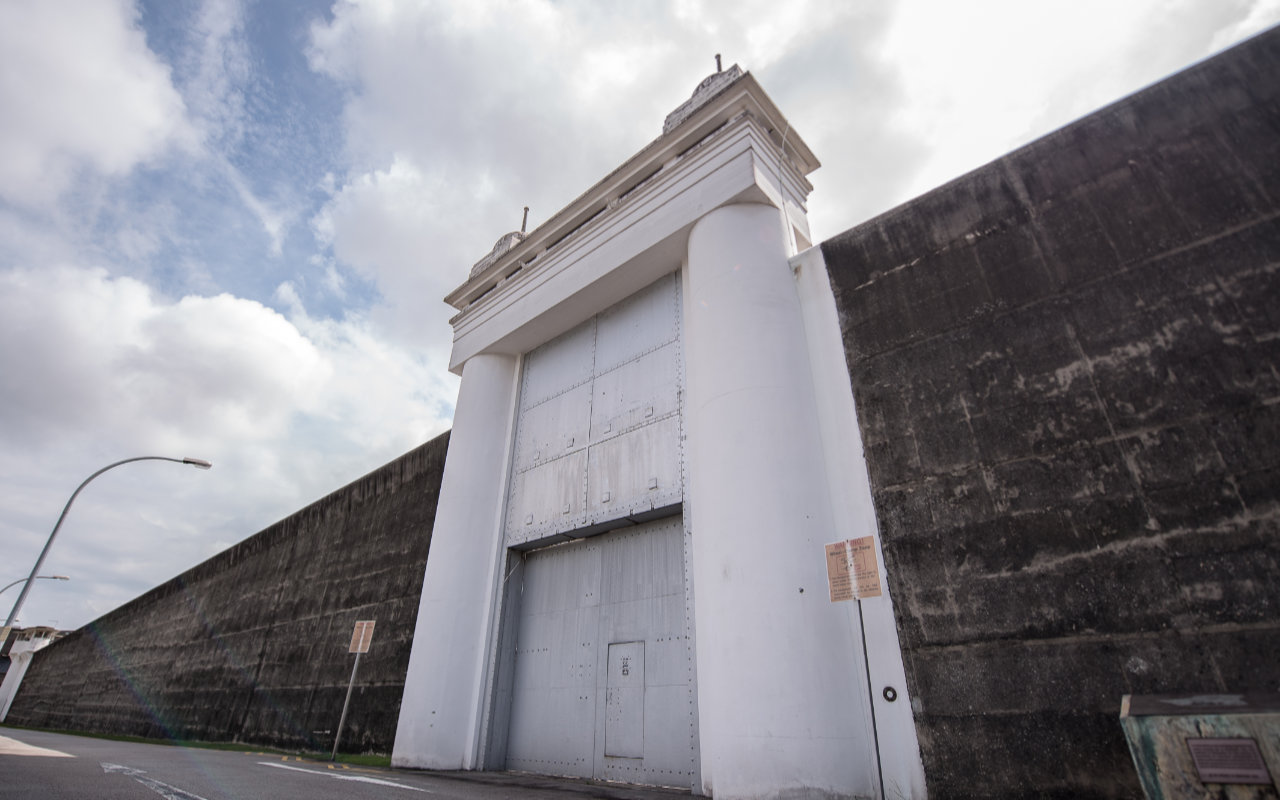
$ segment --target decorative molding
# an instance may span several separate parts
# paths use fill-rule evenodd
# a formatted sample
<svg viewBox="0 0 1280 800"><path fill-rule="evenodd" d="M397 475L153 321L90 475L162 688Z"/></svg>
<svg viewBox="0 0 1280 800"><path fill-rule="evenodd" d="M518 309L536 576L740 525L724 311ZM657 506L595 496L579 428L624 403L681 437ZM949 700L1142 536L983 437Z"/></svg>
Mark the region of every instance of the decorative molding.
<svg viewBox="0 0 1280 800"><path fill-rule="evenodd" d="M740 78L744 73L736 63L727 70L718 71L705 78L695 89L689 100L670 113L664 120L663 133L668 133L677 127L697 110L717 96Z"/></svg>
<svg viewBox="0 0 1280 800"><path fill-rule="evenodd" d="M578 198L502 252L493 251L472 269L468 280L445 299L461 312L453 323L466 316L479 299L519 272L518 281L527 280L544 266L544 254L560 248L600 222L601 218L614 216L632 206L634 197L650 189L650 184L712 140L719 139L734 120L746 114L765 135L760 144L771 150L780 150L785 130L786 170L795 172L801 179L819 167L818 160L748 71L722 85L714 80L682 120ZM717 75L733 76L733 68Z"/></svg>
<svg viewBox="0 0 1280 800"><path fill-rule="evenodd" d="M494 245L490 252L473 266L470 272L470 277L473 278L484 271L488 267L499 259L518 244L527 236L524 232L514 231L503 235Z"/></svg>

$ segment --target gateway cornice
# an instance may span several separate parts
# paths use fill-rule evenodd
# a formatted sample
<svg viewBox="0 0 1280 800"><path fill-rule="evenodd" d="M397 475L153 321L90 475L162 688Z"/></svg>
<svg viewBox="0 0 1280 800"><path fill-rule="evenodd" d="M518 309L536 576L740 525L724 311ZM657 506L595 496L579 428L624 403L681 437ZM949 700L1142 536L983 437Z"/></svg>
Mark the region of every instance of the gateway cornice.
<svg viewBox="0 0 1280 800"><path fill-rule="evenodd" d="M691 114L672 130L660 136L621 166L474 274L444 300L462 312L455 321L465 316L469 308L502 284L527 278L524 272L541 266L540 262L553 250L623 204L629 204L633 196L670 168L681 164L705 143L740 119L750 119L764 134L772 149L785 149L789 170L797 175L806 192L811 188L803 177L819 167L819 163L802 139L790 129L789 124L749 71Z"/></svg>
<svg viewBox="0 0 1280 800"><path fill-rule="evenodd" d="M669 272L681 267L689 229L704 214L730 202L757 202L778 206L793 205L801 209L811 186L791 159L779 159L777 147L755 116L744 112L685 153L679 161L658 172L612 209L588 221L556 247L522 268L509 267L508 278L494 283L451 320L455 336L450 368L457 372L469 357L481 352L519 354L560 333Z"/></svg>

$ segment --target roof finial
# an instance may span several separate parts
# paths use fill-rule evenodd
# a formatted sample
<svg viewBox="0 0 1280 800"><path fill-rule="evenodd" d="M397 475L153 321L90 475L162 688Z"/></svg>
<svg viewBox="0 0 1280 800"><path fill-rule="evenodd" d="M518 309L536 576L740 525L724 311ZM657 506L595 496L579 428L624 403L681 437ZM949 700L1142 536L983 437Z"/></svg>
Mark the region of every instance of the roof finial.
<svg viewBox="0 0 1280 800"><path fill-rule="evenodd" d="M526 231L529 207L525 206L523 210L523 216L521 229L520 231L523 235Z"/></svg>
<svg viewBox="0 0 1280 800"><path fill-rule="evenodd" d="M717 53L715 56L716 66L716 72L718 73L722 72L721 58L721 54Z"/></svg>

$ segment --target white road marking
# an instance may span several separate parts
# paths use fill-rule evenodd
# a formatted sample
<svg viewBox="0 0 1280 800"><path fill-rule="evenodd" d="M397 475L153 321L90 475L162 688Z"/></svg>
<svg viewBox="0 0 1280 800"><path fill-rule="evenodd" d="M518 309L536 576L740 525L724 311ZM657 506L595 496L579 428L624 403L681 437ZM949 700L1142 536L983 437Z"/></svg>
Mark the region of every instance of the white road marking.
<svg viewBox="0 0 1280 800"><path fill-rule="evenodd" d="M100 762L105 773L120 773L135 780L168 800L206 800L202 797L146 776L145 771L133 767L105 762Z"/></svg>
<svg viewBox="0 0 1280 800"><path fill-rule="evenodd" d="M421 788L409 786L391 781L362 776L351 776L334 774L330 774L330 777L341 780L361 782L394 787L428 793L434 793Z"/></svg>
<svg viewBox="0 0 1280 800"><path fill-rule="evenodd" d="M261 765L333 778L340 780L354 781L386 786L427 793L435 793L428 790L382 779L360 776L351 776L328 772L324 772L272 762L257 762Z"/></svg>
<svg viewBox="0 0 1280 800"><path fill-rule="evenodd" d="M30 756L39 757L66 757L75 758L71 755L60 751L38 747L4 736L0 736L0 755Z"/></svg>

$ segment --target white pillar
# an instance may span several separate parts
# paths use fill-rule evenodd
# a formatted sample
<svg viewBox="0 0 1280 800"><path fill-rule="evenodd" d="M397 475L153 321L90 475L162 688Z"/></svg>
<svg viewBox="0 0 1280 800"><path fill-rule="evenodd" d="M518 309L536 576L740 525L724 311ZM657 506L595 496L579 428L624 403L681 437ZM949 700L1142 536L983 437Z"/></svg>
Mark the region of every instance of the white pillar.
<svg viewBox="0 0 1280 800"><path fill-rule="evenodd" d="M860 601L861 613L877 739L881 756L880 771L886 799L924 798L928 795L889 588L868 471L840 329L839 315L821 249L815 247L792 259L806 325L806 333L823 437L828 483L840 540L873 535L883 594ZM892 701L885 696L885 687L895 690Z"/></svg>
<svg viewBox="0 0 1280 800"><path fill-rule="evenodd" d="M833 519L800 302L789 265L783 216L772 206L743 204L719 208L698 221L690 235L686 280L687 426L703 791L718 798L760 798L784 796L870 796L878 790L873 734L857 618L852 603L831 604L826 583L824 545L839 538Z"/></svg>
<svg viewBox="0 0 1280 800"><path fill-rule="evenodd" d="M482 354L470 358L464 366L441 487L392 759L393 766L453 770L478 768L478 744L496 575L502 551L502 514L517 386L518 360L510 356Z"/></svg>

